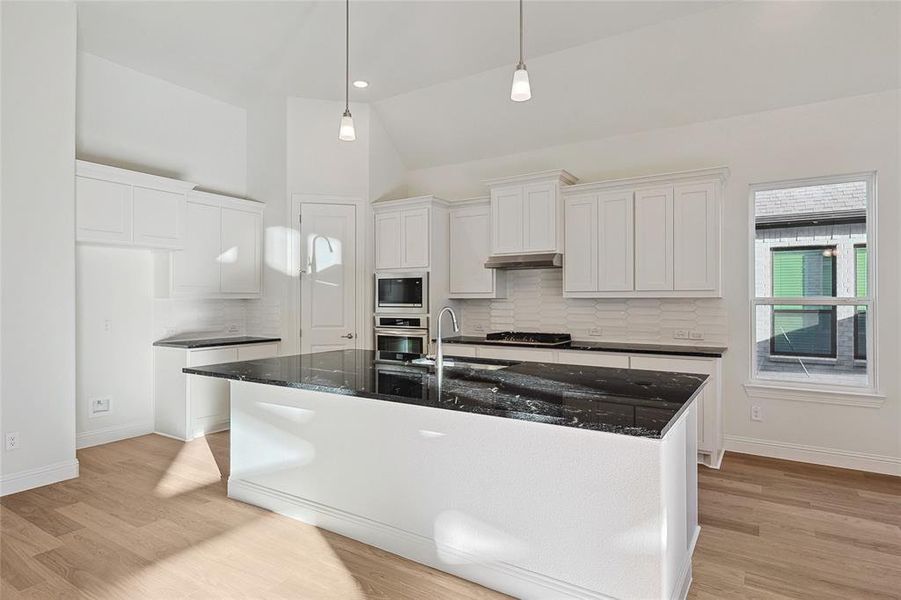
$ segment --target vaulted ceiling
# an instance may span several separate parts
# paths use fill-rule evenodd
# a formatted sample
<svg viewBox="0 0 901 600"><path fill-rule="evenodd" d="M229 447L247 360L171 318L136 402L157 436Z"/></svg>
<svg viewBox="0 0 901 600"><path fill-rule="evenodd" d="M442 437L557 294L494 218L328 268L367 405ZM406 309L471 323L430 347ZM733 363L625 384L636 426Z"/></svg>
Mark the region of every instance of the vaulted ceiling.
<svg viewBox="0 0 901 600"><path fill-rule="evenodd" d="M899 2L630 2L526 0L526 60L532 80L533 100L522 104L509 102L510 75L516 59L517 3L510 1L355 1L351 3L351 77L371 81L369 90L351 90L352 101L372 102L409 169L435 165L847 96L899 87ZM334 99L343 98L343 1L314 2L84 2L79 4L79 44L81 50L241 106L258 94Z"/></svg>

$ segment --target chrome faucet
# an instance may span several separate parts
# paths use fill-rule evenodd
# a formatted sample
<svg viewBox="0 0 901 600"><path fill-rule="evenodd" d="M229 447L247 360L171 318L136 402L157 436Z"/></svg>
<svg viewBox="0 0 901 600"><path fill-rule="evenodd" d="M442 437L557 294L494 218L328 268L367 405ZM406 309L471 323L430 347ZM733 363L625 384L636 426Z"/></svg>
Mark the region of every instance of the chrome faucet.
<svg viewBox="0 0 901 600"><path fill-rule="evenodd" d="M437 345L435 363L436 371L440 374L442 373L443 365L443 352L442 317L446 312L450 314L452 320L452 324L454 332L460 332L456 315L453 309L449 306L445 306L438 314L437 319Z"/></svg>

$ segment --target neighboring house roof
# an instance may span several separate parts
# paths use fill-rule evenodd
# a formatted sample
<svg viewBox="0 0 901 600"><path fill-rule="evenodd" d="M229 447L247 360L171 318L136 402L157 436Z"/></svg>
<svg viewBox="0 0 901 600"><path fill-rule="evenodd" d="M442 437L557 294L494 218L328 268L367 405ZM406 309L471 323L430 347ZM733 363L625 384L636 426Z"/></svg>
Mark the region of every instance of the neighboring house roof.
<svg viewBox="0 0 901 600"><path fill-rule="evenodd" d="M755 193L755 210L758 227L788 225L865 222L867 193L867 183L862 181L760 191Z"/></svg>

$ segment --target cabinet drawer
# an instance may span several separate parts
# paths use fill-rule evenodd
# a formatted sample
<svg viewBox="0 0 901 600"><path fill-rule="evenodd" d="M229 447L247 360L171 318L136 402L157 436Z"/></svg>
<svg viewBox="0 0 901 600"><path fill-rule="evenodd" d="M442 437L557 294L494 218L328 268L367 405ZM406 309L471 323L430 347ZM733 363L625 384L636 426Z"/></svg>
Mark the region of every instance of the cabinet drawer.
<svg viewBox="0 0 901 600"><path fill-rule="evenodd" d="M237 348L237 360L242 361L274 357L278 355L278 343L270 343L268 344L263 344L243 346Z"/></svg>
<svg viewBox="0 0 901 600"><path fill-rule="evenodd" d="M475 357L477 356L477 348L474 346L470 346L455 344L444 344L444 352L446 356Z"/></svg>
<svg viewBox="0 0 901 600"><path fill-rule="evenodd" d="M505 360L513 360L535 362L548 362L552 363L556 362L555 351L551 350L542 349L499 347L491 347L479 346L477 352L477 356L483 358L489 358Z"/></svg>
<svg viewBox="0 0 901 600"><path fill-rule="evenodd" d="M712 360L694 360L682 358L657 357L632 355L630 359L630 365L632 369L650 370L711 375L714 370L714 365Z"/></svg>
<svg viewBox="0 0 901 600"><path fill-rule="evenodd" d="M193 367L231 362L238 361L238 353L237 348L222 348L190 351L188 355L188 366Z"/></svg>
<svg viewBox="0 0 901 600"><path fill-rule="evenodd" d="M599 352L585 352L565 350L558 351L558 362L566 364L627 369L630 367L630 359L628 354L607 354Z"/></svg>

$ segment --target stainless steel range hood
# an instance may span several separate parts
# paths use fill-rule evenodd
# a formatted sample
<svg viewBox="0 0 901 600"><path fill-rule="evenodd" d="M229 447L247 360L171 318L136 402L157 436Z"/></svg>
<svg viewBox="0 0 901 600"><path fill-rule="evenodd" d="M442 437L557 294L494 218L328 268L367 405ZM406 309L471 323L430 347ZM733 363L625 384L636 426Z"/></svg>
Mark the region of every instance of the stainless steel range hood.
<svg viewBox="0 0 901 600"><path fill-rule="evenodd" d="M563 263L563 255L560 253L545 253L541 254L503 255L494 256L490 256L484 266L491 269L502 269L511 270L561 268Z"/></svg>

